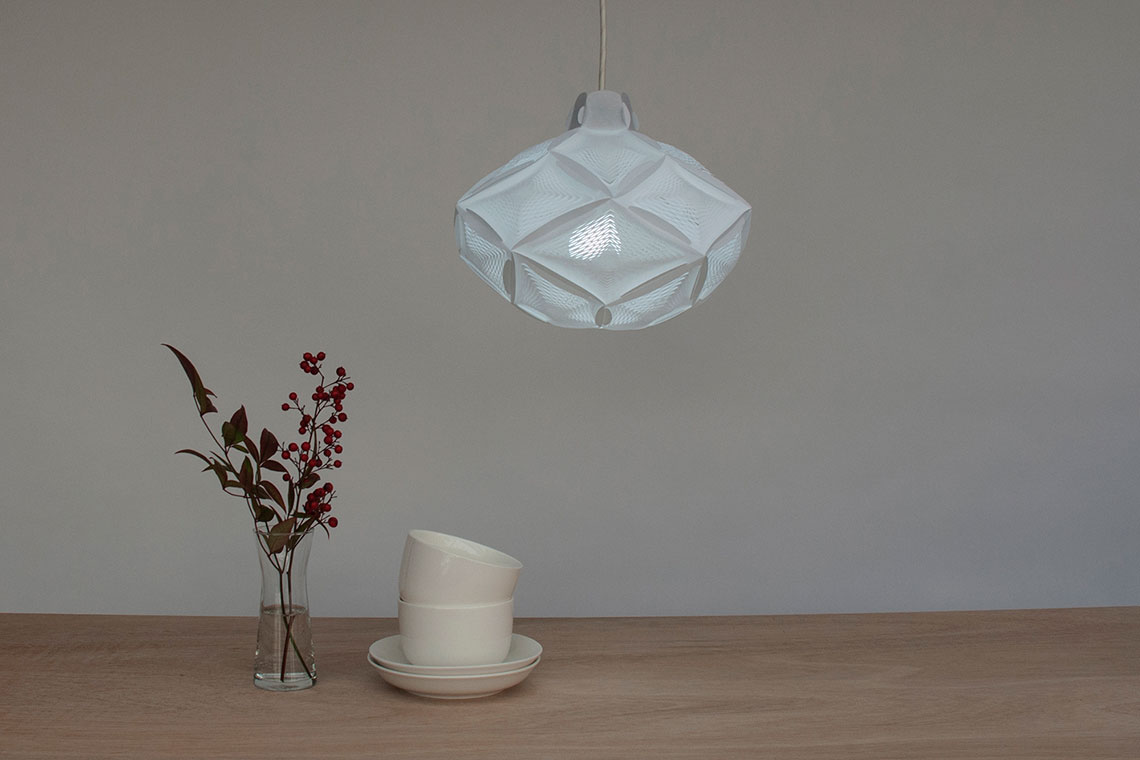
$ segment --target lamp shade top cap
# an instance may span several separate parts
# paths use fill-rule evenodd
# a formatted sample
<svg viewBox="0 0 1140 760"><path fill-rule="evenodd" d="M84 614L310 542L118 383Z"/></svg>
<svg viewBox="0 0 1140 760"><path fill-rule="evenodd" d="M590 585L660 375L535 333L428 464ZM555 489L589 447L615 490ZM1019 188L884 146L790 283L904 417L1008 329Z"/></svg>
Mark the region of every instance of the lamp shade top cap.
<svg viewBox="0 0 1140 760"><path fill-rule="evenodd" d="M636 122L632 112L629 97L625 94L607 90L599 90L579 95L576 117L577 124L590 130L609 131L636 129Z"/></svg>

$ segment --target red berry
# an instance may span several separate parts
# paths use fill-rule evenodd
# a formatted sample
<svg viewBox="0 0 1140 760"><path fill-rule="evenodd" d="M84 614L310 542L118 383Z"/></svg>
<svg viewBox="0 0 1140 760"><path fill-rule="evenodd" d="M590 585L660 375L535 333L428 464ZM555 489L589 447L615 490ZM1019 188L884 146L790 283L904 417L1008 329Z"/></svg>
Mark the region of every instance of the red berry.
<svg viewBox="0 0 1140 760"><path fill-rule="evenodd" d="M335 453L339 454L343 452L343 446L339 444L337 444L334 448Z"/></svg>
<svg viewBox="0 0 1140 760"><path fill-rule="evenodd" d="M338 430L334 431L334 437L339 439L342 435L342 431Z"/></svg>
<svg viewBox="0 0 1140 760"><path fill-rule="evenodd" d="M346 384L346 388L349 392L350 391L354 389L354 384L353 382L349 382Z"/></svg>
<svg viewBox="0 0 1140 760"><path fill-rule="evenodd" d="M336 370L336 375L337 373L338 377L342 377L346 375L346 371L344 367L338 367Z"/></svg>
<svg viewBox="0 0 1140 760"><path fill-rule="evenodd" d="M282 458L287 459L291 458L290 457L290 451L286 450L282 452Z"/></svg>
<svg viewBox="0 0 1140 760"><path fill-rule="evenodd" d="M285 482L289 482L291 480L291 476L287 473L282 474L282 478Z"/></svg>
<svg viewBox="0 0 1140 760"><path fill-rule="evenodd" d="M333 484L330 482L326 482L323 487L324 492L332 492L334 489Z"/></svg>
<svg viewBox="0 0 1140 760"><path fill-rule="evenodd" d="M303 427L299 427L298 430L298 434L302 435L306 433L306 429Z"/></svg>
<svg viewBox="0 0 1140 760"><path fill-rule="evenodd" d="M333 463L334 468L340 468L342 465L342 461L340 460L335 460Z"/></svg>
<svg viewBox="0 0 1140 760"><path fill-rule="evenodd" d="M316 355L316 359L319 361L323 361L327 357L326 356L325 352L321 351Z"/></svg>
<svg viewBox="0 0 1140 760"><path fill-rule="evenodd" d="M290 405L287 403L282 403L281 407L283 411L287 411L290 409Z"/></svg>
<svg viewBox="0 0 1140 760"><path fill-rule="evenodd" d="M289 399L293 401L299 400L298 399L298 394L295 392L291 392L289 395Z"/></svg>
<svg viewBox="0 0 1140 760"><path fill-rule="evenodd" d="M310 371L309 370L309 365L306 361L302 361L299 365L302 370L306 372Z"/></svg>
<svg viewBox="0 0 1140 760"><path fill-rule="evenodd" d="M301 444L300 448L304 451L308 451L310 448L310 443L306 441Z"/></svg>
<svg viewBox="0 0 1140 760"><path fill-rule="evenodd" d="M337 526L338 522L337 518L334 516L328 518L328 525L330 528L334 528Z"/></svg>
<svg viewBox="0 0 1140 760"><path fill-rule="evenodd" d="M303 357L306 361L310 362L314 360L314 358L313 354L309 352L304 352Z"/></svg>
<svg viewBox="0 0 1140 760"><path fill-rule="evenodd" d="M346 421L347 417L346 413L342 412L340 412L337 416L338 421L342 422Z"/></svg>
<svg viewBox="0 0 1140 760"><path fill-rule="evenodd" d="M312 466L314 467L318 467L321 465L321 461L318 457L314 457L311 461Z"/></svg>
<svg viewBox="0 0 1140 760"><path fill-rule="evenodd" d="M308 459L308 454L306 453L301 453L300 456L300 460L305 463Z"/></svg>

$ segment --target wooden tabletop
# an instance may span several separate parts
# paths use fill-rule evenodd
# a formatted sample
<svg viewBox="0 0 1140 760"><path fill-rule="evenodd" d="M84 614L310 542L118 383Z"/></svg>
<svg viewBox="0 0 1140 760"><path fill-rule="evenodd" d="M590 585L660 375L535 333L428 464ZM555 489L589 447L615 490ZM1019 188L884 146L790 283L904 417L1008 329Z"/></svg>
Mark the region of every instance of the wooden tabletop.
<svg viewBox="0 0 1140 760"><path fill-rule="evenodd" d="M319 677L315 689L285 694L263 692L252 685L254 618L43 615L0 614L0 758L339 758L343 757L486 758L761 758L873 760L963 758L1084 760L1140 757L1140 607L1055 610L897 614L661 618L519 619L515 630L543 643L543 659L527 681L495 696L467 701L441 701L412 696L385 684L364 660L370 642L397 631L394 619L318 619L313 622Z"/></svg>

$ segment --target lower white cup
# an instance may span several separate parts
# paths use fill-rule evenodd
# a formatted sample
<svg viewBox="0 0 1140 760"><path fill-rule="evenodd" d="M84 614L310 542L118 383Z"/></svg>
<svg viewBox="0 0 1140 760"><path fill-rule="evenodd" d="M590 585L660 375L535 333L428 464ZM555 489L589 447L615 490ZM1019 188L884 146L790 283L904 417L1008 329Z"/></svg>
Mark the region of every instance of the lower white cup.
<svg viewBox="0 0 1140 760"><path fill-rule="evenodd" d="M434 605L413 603L399 599L399 627L403 651L409 662L416 665L446 666L491 664L504 661L509 651L513 629L513 599L487 604L465 605Z"/></svg>

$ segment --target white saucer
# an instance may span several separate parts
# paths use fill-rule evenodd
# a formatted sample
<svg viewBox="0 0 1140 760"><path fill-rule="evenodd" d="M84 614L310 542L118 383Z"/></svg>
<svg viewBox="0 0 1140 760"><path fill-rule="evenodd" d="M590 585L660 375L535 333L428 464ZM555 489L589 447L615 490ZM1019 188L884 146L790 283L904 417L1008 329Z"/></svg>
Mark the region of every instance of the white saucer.
<svg viewBox="0 0 1140 760"><path fill-rule="evenodd" d="M369 657L368 661L380 674L385 681L394 686L417 696L440 699L471 699L493 695L521 683L539 663L537 659L524 667L514 670L498 673L471 675L434 676L395 671L382 666Z"/></svg>
<svg viewBox="0 0 1140 760"><path fill-rule="evenodd" d="M516 633L512 635L510 648L503 662L489 664L462 666L434 666L416 665L409 662L402 649L400 635L394 635L374 642L369 649L369 656L374 663L392 671L430 676L455 676L495 674L519 669L537 659L542 653L542 646L533 639Z"/></svg>

